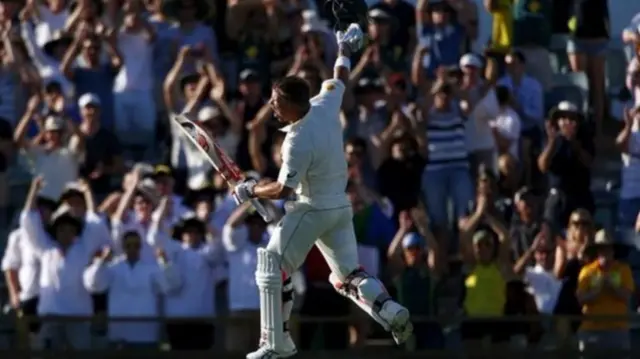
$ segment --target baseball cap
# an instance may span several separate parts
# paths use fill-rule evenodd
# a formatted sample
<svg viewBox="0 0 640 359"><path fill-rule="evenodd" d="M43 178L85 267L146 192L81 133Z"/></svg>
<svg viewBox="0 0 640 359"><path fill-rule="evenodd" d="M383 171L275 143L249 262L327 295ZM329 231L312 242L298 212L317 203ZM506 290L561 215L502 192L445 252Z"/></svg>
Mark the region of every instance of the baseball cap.
<svg viewBox="0 0 640 359"><path fill-rule="evenodd" d="M221 114L219 110L215 107L211 106L204 106L198 113L198 114L197 118L199 122L204 122L209 121L217 117Z"/></svg>
<svg viewBox="0 0 640 359"><path fill-rule="evenodd" d="M472 242L475 244L479 242L489 240L487 241L492 241L493 237L492 233L486 230L480 230L476 232L475 232L472 238Z"/></svg>
<svg viewBox="0 0 640 359"><path fill-rule="evenodd" d="M379 20L386 21L390 19L392 19L391 18L390 14L382 9L378 8L373 8L375 9L370 10L368 15L371 19L375 20Z"/></svg>
<svg viewBox="0 0 640 359"><path fill-rule="evenodd" d="M251 69L246 69L242 71L241 70L239 77L240 81L243 82L258 82L259 80L259 76L257 72L255 70Z"/></svg>
<svg viewBox="0 0 640 359"><path fill-rule="evenodd" d="M83 108L89 105L100 106L101 102L99 98L96 94L92 93L85 93L79 98L78 103L79 108Z"/></svg>
<svg viewBox="0 0 640 359"><path fill-rule="evenodd" d="M459 60L459 64L460 68L468 66L478 68L482 67L482 60L476 55L472 53L467 53L461 57L460 62Z"/></svg>
<svg viewBox="0 0 640 359"><path fill-rule="evenodd" d="M47 131L58 131L63 129L64 127L64 121L62 118L58 116L50 115L45 119L44 126L44 130Z"/></svg>
<svg viewBox="0 0 640 359"><path fill-rule="evenodd" d="M417 233L415 232L410 232L412 233L408 233L403 237L402 242L402 247L405 249L413 247L419 247L423 246L423 240L421 236Z"/></svg>

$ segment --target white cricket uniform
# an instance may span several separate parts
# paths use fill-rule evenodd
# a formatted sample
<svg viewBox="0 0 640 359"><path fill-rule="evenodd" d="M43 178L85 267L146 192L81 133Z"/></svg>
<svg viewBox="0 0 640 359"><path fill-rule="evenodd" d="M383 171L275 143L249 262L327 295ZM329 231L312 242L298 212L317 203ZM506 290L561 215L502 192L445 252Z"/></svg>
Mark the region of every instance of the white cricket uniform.
<svg viewBox="0 0 640 359"><path fill-rule="evenodd" d="M280 254L282 261L281 267L288 275L296 271L303 262L314 243L319 247L332 271L342 279L358 267L356 241L352 221L353 214L350 202L345 192L348 179L346 159L343 150L343 132L339 119L339 113L345 88L344 84L339 80L332 79L324 82L320 93L310 101L311 108L304 118L281 129L287 133L282 146L283 164L278 177L278 182L290 188L295 188L299 199L291 206L287 206L285 216L273 231L267 250Z"/></svg>

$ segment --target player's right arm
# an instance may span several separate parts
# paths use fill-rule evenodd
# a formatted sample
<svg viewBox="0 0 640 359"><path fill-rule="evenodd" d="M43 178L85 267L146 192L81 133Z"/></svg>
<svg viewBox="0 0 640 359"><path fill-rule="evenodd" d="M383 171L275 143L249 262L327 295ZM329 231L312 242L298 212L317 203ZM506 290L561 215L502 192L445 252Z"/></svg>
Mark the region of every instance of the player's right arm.
<svg viewBox="0 0 640 359"><path fill-rule="evenodd" d="M351 56L351 50L343 43L339 44L338 57L334 66L334 72L333 79L341 81L345 85L348 83L350 75L351 70L349 61L345 62L340 60L342 58L349 60Z"/></svg>

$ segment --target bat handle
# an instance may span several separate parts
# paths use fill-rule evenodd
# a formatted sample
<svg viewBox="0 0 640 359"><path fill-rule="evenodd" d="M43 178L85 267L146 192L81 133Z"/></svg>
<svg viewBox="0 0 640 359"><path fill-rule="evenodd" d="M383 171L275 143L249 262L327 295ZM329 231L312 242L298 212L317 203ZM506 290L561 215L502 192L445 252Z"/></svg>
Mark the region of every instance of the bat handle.
<svg viewBox="0 0 640 359"><path fill-rule="evenodd" d="M255 198L251 200L251 204L262 217L265 222L267 223L271 222L272 219L270 214L267 210L262 204L259 200Z"/></svg>

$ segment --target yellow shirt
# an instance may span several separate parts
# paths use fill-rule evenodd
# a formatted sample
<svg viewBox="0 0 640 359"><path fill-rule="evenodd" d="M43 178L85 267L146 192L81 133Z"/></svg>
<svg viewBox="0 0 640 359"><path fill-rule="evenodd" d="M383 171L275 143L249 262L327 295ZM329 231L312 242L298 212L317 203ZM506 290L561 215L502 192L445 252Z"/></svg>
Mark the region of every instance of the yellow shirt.
<svg viewBox="0 0 640 359"><path fill-rule="evenodd" d="M498 9L491 12L492 16L492 24L491 47L494 51L506 52L510 50L512 45L513 39L513 0L498 0Z"/></svg>
<svg viewBox="0 0 640 359"><path fill-rule="evenodd" d="M604 276L609 276L614 284L618 285L633 293L635 286L630 267L626 264L615 261L606 272L601 269L598 260L582 268L578 280L578 292L585 292L591 289ZM583 305L582 312L586 315L627 315L629 310L628 305L628 301L620 298L613 293L608 289L603 289L601 293L592 301ZM620 329L626 329L629 325L628 320L583 320L580 330L597 330Z"/></svg>
<svg viewBox="0 0 640 359"><path fill-rule="evenodd" d="M497 264L493 263L489 265L476 265L472 272L467 277L465 281L466 293L465 295L464 306L465 311L468 316L502 316L504 312L504 307L506 300L506 285L502 274Z"/></svg>

